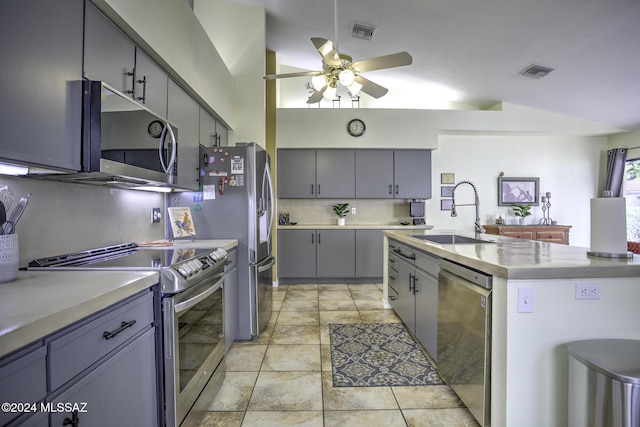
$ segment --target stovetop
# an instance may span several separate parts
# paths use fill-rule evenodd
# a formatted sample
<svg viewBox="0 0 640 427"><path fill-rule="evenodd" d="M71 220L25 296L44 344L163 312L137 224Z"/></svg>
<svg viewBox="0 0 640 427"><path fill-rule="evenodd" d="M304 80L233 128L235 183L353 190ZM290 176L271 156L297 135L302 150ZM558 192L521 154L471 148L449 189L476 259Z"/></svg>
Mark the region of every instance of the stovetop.
<svg viewBox="0 0 640 427"><path fill-rule="evenodd" d="M203 280L207 279L214 275L222 276L227 259L226 251L220 248L210 249L197 249L185 247L147 247L139 246L134 243L123 244L37 259L29 263L28 270L115 270L160 271L162 293L175 293L180 292Z"/></svg>

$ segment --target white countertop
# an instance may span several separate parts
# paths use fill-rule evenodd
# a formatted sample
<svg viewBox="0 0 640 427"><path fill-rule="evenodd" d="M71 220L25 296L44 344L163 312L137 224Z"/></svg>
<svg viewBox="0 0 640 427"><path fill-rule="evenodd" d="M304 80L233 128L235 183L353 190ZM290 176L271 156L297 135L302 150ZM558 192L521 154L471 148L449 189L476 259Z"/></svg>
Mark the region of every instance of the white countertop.
<svg viewBox="0 0 640 427"><path fill-rule="evenodd" d="M588 248L483 234L476 234L447 230L415 231L388 230L383 233L389 237L431 254L472 267L493 275L510 279L560 279L583 278L635 277L640 277L640 256L636 255L630 259L613 259L587 256ZM478 244L436 244L409 236L416 233L423 234L455 234L479 239L494 243Z"/></svg>
<svg viewBox="0 0 640 427"><path fill-rule="evenodd" d="M107 307L154 285L159 282L158 272L79 271L20 271L16 280L0 284L0 357L35 341Z"/></svg>

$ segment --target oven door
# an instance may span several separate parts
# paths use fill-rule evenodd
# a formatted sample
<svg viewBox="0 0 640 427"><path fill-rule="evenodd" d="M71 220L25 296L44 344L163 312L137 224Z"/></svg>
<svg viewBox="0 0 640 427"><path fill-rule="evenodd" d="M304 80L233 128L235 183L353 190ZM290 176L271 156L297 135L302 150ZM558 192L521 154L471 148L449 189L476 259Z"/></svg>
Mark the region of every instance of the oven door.
<svg viewBox="0 0 640 427"><path fill-rule="evenodd" d="M180 424L215 371L221 385L224 378L224 368L221 364L225 349L224 324L223 274L219 274L175 295L167 295L163 300L163 323L166 426L176 426Z"/></svg>

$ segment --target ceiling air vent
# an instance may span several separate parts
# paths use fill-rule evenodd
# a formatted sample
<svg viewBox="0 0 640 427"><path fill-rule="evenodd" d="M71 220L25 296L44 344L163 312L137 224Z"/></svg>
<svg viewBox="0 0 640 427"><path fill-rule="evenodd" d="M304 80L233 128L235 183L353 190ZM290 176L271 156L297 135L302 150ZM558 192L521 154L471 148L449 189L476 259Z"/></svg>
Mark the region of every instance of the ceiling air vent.
<svg viewBox="0 0 640 427"><path fill-rule="evenodd" d="M548 75L554 69L547 67L534 64L521 71L519 74L528 77L536 79L540 79Z"/></svg>
<svg viewBox="0 0 640 427"><path fill-rule="evenodd" d="M352 37L370 41L372 40L376 27L374 26L358 23L353 23L351 33Z"/></svg>

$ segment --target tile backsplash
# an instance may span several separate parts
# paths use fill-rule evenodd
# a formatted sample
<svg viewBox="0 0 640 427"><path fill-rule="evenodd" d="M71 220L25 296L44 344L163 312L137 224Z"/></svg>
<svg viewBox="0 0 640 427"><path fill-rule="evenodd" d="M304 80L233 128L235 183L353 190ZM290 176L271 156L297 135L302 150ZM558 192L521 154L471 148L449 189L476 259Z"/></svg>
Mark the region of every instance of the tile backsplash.
<svg viewBox="0 0 640 427"><path fill-rule="evenodd" d="M276 209L277 213L285 212L289 213L290 222L296 222L300 225L310 224L329 225L335 224L337 216L333 211L332 206L339 203L349 203L349 209L356 207L356 215L348 214L346 218L347 224L358 225L381 224L385 225L398 224L402 221L411 221L409 214L409 205L405 200L368 199L278 199Z"/></svg>

